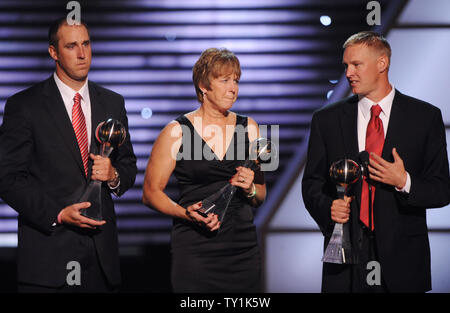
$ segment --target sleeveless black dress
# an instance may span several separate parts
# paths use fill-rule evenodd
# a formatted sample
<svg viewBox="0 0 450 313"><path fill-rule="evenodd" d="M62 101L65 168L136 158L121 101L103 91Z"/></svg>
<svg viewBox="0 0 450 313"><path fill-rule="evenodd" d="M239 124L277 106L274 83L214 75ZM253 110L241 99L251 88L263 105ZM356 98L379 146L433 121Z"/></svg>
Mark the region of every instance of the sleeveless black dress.
<svg viewBox="0 0 450 313"><path fill-rule="evenodd" d="M260 254L257 242L256 228L253 222L253 211L249 201L238 188L228 207L226 214L218 231L212 232L185 220L174 218L171 237L172 267L171 279L174 292L261 292L261 265ZM177 179L180 192L179 205L185 208L211 195L227 184L229 180L236 172L237 167L243 165L245 159L248 155L249 141L247 132L238 131L247 127L247 117L238 114L236 120L236 131L223 160L219 160L209 147L195 130L188 118L183 115L176 119L182 127L183 131L182 144L179 151L174 174ZM195 152L194 146L201 150Z"/></svg>

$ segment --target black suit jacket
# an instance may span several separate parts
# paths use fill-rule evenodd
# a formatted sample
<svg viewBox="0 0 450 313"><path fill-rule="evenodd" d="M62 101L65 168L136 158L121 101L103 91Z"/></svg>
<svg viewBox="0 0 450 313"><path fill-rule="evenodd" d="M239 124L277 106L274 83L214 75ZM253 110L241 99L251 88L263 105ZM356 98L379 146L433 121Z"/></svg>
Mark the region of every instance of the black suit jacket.
<svg viewBox="0 0 450 313"><path fill-rule="evenodd" d="M384 145L382 158L393 163L392 148L396 147L411 178L411 187L409 195L397 192L394 187L377 183L374 204L374 220L376 231L376 239L382 275L390 292L423 292L431 289L430 251L426 221L426 208L441 207L449 203L450 189L449 169L444 126L440 110L430 104L402 94L396 90ZM324 247L326 247L335 224L331 219L330 209L333 200L337 198L335 184L329 179L329 168L333 162L346 158L357 160L358 154L357 124L358 100L357 96L352 96L329 106L316 112L312 118L307 159L302 185L302 192L306 208L317 223L325 237ZM337 291L349 284L348 266L323 263L322 291ZM361 181L353 186L355 198L351 205L351 215L350 219L353 245L360 239L355 236L360 233L359 216L361 193Z"/></svg>
<svg viewBox="0 0 450 313"><path fill-rule="evenodd" d="M107 223L95 232L65 225L52 226L61 210L65 207L77 202L89 182L89 178L85 177L79 148L71 122L53 76L48 79L14 95L7 100L2 125L0 129L0 197L18 213L18 281L47 286L63 286L69 271L66 267L69 261L77 261L84 254L86 237L93 238L100 263L109 282L115 286L121 281L119 266L118 241L114 208L109 188L103 183L103 216ZM99 145L95 138L95 129L99 122L111 118L121 121L127 129L127 137L125 143L113 152L110 157L120 176L120 187L116 192L119 197L134 184L136 172L136 160L128 132L128 125L123 97L92 82L89 82L92 126L91 152L99 152Z"/></svg>

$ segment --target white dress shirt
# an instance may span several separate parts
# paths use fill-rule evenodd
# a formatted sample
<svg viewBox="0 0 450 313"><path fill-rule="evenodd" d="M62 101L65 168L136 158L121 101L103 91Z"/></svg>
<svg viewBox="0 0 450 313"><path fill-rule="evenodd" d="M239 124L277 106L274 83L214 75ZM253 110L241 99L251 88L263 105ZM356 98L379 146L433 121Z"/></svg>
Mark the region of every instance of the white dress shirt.
<svg viewBox="0 0 450 313"><path fill-rule="evenodd" d="M357 120L358 134L358 143L360 152L365 150L366 135L367 127L371 117L371 106L378 104L382 110L379 116L383 124L384 136L386 139L386 136L389 124L389 120L393 101L395 94L395 89L393 85L391 85L392 88L388 95L378 102L376 103L369 99L365 97L360 97L358 104L358 116ZM409 193L411 184L409 173L407 173L407 180L405 186L401 190L396 188L397 192L398 191Z"/></svg>

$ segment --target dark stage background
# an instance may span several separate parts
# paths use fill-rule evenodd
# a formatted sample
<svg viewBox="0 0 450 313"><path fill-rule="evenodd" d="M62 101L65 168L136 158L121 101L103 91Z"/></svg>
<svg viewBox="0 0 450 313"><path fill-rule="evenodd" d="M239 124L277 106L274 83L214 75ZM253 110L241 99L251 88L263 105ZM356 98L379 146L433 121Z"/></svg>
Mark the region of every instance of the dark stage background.
<svg viewBox="0 0 450 313"><path fill-rule="evenodd" d="M369 11L366 6L369 1L357 0L326 1L307 0L151 1L140 0L122 1L80 1L82 18L89 24L92 43L93 56L90 79L125 96L132 142L138 159L138 173L135 186L119 199L115 199L118 222L123 281L122 292L170 292L170 237L171 219L143 206L141 200L144 171L154 141L164 125L181 114L198 107L192 82L192 67L202 51L210 47L227 47L240 58L242 69L239 98L233 108L236 112L251 116L261 125L279 125L279 140L280 162L277 171L267 173L268 197L266 203L257 211L255 220L257 224L268 277L273 270L266 265L267 235L271 230L270 223L301 171L304 161L309 124L313 112L328 101L345 96L348 90L342 83L341 46L347 37L357 31L371 29L366 20ZM54 1L0 0L0 123L6 98L51 75L55 66L47 53L47 38L48 24L53 20L70 12L66 8L67 1ZM17 223L16 212L0 201L0 292L15 292L15 255ZM382 23L377 29L385 33L391 28L408 1L384 1L378 1L381 7ZM178 196L173 176L166 190L174 201ZM317 234L317 228L294 228L298 232L310 231ZM275 291L270 282L266 280L266 291ZM297 209L304 208L300 198ZM289 233L289 226L280 232ZM294 288L286 292L299 292ZM298 195L300 190L289 192Z"/></svg>

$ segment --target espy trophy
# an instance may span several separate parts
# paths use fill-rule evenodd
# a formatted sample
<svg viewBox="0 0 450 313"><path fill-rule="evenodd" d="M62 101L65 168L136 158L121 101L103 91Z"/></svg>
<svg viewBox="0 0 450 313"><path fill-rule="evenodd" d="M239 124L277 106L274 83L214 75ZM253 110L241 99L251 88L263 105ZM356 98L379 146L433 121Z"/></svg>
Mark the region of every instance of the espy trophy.
<svg viewBox="0 0 450 313"><path fill-rule="evenodd" d="M114 149L122 145L126 137L126 131L124 126L118 121L113 119L109 119L98 124L95 132L95 136L100 145L100 155L103 157L108 157ZM91 202L91 207L81 210L81 215L99 221L103 219L102 214L102 181L92 180L87 187L79 202Z"/></svg>
<svg viewBox="0 0 450 313"><path fill-rule="evenodd" d="M218 215L219 222L222 221L232 198L237 190L237 186L235 186L228 183L214 194L202 200L202 206L197 212L203 216L206 217L208 213L213 213ZM271 159L277 158L277 150L275 145L268 139L260 137L251 143L249 157L244 161L243 167L250 168L253 162L258 165L264 163L269 163Z"/></svg>
<svg viewBox="0 0 450 313"><path fill-rule="evenodd" d="M347 264L351 264L355 262L353 256L349 230L349 224L348 222L344 224L336 223L330 240L323 256L322 261L326 263ZM337 185L337 194L340 199L344 199L349 185L353 184L358 181L361 175L361 170L359 165L354 161L350 159L344 159L333 163L330 168L330 177Z"/></svg>

